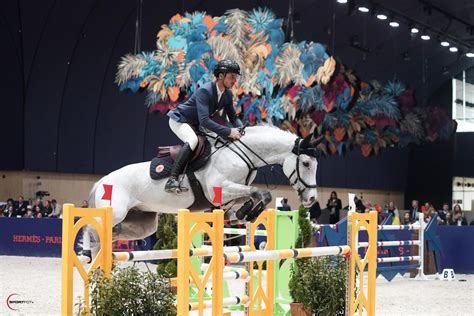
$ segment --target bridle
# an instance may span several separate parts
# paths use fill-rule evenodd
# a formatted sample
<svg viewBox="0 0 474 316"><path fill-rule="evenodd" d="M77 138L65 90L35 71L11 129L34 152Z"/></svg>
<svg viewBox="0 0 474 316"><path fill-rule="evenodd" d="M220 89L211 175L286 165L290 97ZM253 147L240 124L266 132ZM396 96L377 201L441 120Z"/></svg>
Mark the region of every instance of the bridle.
<svg viewBox="0 0 474 316"><path fill-rule="evenodd" d="M296 166L288 178L292 187L294 187L298 182L303 186L296 188L299 198L303 194L304 190L309 189L317 188L317 184L309 184L301 177L299 165L300 159L300 155L305 154L317 158L319 151L313 147L305 148L302 144L306 140L298 137L295 141L295 144L292 151L297 157ZM258 169L244 150L237 145L240 144L260 160L267 166L271 165L246 144L240 140L236 141L231 141L229 140L225 141L218 137L216 137L216 151L222 148L226 147L232 151L245 162L248 168L248 172L245 184L249 184L252 173ZM217 146L217 142L221 143L221 146ZM241 134L245 133L244 129L242 129ZM296 174L294 181L291 178ZM281 173L286 177L286 176L283 172L279 171ZM232 143L235 146L228 146ZM214 151L211 155L215 153Z"/></svg>
<svg viewBox="0 0 474 316"><path fill-rule="evenodd" d="M305 189L308 189L317 188L317 184L309 184L304 181L304 179L300 177L299 159L301 154L306 154L312 156L316 158L316 152L312 150L314 149L309 150L301 149L301 144L304 140L300 138L295 139L295 144L292 150L293 153L297 156L295 169L292 172L289 177L290 183L291 186L295 186L299 181L303 186L304 188L299 187L297 190L299 197L303 193ZM292 182L291 178L295 175L296 172L296 177L294 181Z"/></svg>

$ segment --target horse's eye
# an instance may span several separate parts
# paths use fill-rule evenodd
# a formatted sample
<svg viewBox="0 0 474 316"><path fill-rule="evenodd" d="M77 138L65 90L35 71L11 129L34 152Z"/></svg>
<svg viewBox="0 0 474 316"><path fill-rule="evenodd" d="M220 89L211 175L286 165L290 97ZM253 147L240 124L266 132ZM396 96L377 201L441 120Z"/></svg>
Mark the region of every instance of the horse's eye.
<svg viewBox="0 0 474 316"><path fill-rule="evenodd" d="M310 165L309 162L303 162L303 166L307 168L309 168Z"/></svg>

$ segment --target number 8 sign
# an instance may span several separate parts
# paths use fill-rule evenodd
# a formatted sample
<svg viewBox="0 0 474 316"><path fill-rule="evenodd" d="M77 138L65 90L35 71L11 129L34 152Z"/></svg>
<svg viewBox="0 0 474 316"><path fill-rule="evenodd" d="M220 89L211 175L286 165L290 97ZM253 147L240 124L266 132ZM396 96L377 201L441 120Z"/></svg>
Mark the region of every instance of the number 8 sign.
<svg viewBox="0 0 474 316"><path fill-rule="evenodd" d="M452 269L444 269L442 272L442 280L452 281L456 279L455 276L454 270Z"/></svg>

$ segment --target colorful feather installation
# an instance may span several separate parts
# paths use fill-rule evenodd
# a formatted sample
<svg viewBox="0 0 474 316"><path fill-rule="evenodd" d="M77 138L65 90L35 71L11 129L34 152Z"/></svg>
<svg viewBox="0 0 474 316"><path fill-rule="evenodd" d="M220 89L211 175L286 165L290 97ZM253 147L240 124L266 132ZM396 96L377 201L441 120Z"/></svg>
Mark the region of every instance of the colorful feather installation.
<svg viewBox="0 0 474 316"><path fill-rule="evenodd" d="M199 86L214 79L212 72L219 59L232 59L241 66L241 74L233 91L236 111L244 121L254 124L272 124L303 136L313 133L326 136L317 147L325 154L340 154L358 147L364 156L378 153L384 148L396 144L402 147L407 145L448 139L456 129L456 124L439 108L416 107L412 91L399 81L391 81L384 84L374 80L369 82L360 81L353 70L347 68L327 52L323 44L305 41L285 43L281 19L276 18L273 12L266 8L257 8L247 12L239 9L227 10L223 16L213 17L203 12L197 12L174 15L167 25L162 25L156 37L156 49L151 52L142 52L136 55L126 54L119 62L115 80L121 91L127 89L133 92L146 91L145 104L151 112L165 113L190 96Z"/></svg>

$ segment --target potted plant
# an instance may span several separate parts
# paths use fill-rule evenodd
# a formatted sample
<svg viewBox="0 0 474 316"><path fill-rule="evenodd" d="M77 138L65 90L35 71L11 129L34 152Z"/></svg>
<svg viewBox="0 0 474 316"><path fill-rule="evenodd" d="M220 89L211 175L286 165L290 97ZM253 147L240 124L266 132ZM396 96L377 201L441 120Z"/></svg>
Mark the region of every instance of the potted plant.
<svg viewBox="0 0 474 316"><path fill-rule="evenodd" d="M291 314L299 316L311 315L310 311L306 308L303 307L303 302L305 301L306 289L301 286L302 283L305 278L304 271L305 262L309 259L303 258L301 259L296 259L294 264L291 268L291 276L289 284L290 295L292 296L294 302L290 304ZM314 230L308 218L308 209L301 205L300 204L298 222L299 230L299 236L294 247L299 248L309 247L310 246Z"/></svg>
<svg viewBox="0 0 474 316"><path fill-rule="evenodd" d="M346 263L344 258L331 256L327 257L305 258L297 259L292 267L289 285L290 294L295 302L290 305L291 311L291 315L301 316L312 315L339 315L344 314L345 309L346 289ZM308 247L311 243L313 233L313 229L307 217L307 210L300 206L299 213L300 236L295 247L300 248Z"/></svg>

